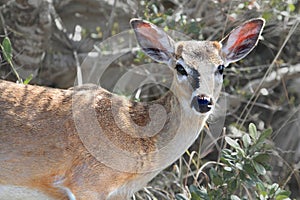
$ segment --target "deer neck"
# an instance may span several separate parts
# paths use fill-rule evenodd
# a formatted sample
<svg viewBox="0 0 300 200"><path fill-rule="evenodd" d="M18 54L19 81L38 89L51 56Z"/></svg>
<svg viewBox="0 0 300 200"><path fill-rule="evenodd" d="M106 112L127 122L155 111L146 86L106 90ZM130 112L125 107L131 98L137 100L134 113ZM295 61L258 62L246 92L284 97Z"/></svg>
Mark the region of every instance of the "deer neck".
<svg viewBox="0 0 300 200"><path fill-rule="evenodd" d="M93 93L86 93L82 91L74 92L75 105L73 101L74 118L78 134L86 148L97 160L118 170L123 171L142 173L161 170L177 160L196 139L205 122L206 118L195 114L191 109L187 110L183 99L178 98L173 92L169 91L161 98L155 101L146 103L130 101L123 97L108 92L101 88L93 89Z"/></svg>

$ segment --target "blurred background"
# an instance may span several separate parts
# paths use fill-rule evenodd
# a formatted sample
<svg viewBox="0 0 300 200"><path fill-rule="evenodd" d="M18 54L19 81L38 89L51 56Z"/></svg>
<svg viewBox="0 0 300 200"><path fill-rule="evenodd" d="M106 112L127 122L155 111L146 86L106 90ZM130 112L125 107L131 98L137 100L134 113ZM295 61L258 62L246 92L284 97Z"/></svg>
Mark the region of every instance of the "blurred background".
<svg viewBox="0 0 300 200"><path fill-rule="evenodd" d="M221 149L225 148L223 143L224 135L228 135L234 138L241 138L241 133L247 132L249 123L253 122L261 133L268 128L273 128L273 133L268 139L268 144L272 145L272 150L268 150L272 158L268 161L270 165L262 180L266 182L275 183L286 190L291 192L290 197L296 199L300 199L300 179L299 175L300 161L300 54L300 0L257 0L241 1L219 0L160 0L156 1L118 0L0 0L0 44L6 36L10 39L13 52L13 66L22 80L30 80L30 84L34 84L60 88L68 88L73 86L82 62L94 48L94 44L105 41L109 38L130 29L129 22L131 18L138 17L149 21L169 32L173 30L182 33L182 38L197 40L220 40L234 27L251 18L262 17L266 20L266 25L261 39L254 51L243 60L230 66L225 70L223 90L218 107L201 136L187 152L182 158L160 174L142 191L134 195L134 199L204 199L201 195L193 195L193 185L206 190L212 189L210 182L211 173L200 167L211 161L219 162ZM151 62L149 58L139 51L130 51L109 65L98 82L108 90L112 90L119 77L135 66ZM136 97L137 91L139 100L144 101L155 99L165 92L166 87L149 84L140 87L132 96ZM0 78L17 82L17 77L10 64L4 59L3 48L0 53ZM235 192L245 199L256 199L251 192L255 191L239 188ZM171 83L171 76L161 77ZM203 176L195 176L201 168Z"/></svg>

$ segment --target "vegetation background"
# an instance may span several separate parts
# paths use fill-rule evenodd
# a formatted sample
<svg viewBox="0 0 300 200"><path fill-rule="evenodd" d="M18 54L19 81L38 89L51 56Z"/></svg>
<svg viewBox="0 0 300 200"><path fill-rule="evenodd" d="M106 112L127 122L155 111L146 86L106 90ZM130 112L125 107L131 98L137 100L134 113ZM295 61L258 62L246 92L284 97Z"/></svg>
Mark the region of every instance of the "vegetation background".
<svg viewBox="0 0 300 200"><path fill-rule="evenodd" d="M300 18L300 0L250 0L246 1L224 0L160 0L156 1L122 0L0 0L0 41L2 48L0 55L0 78L17 82L17 74L24 80L30 80L30 84L37 84L53 87L64 88L73 87L79 65L93 47L94 43L103 41L113 35L129 29L129 20L134 17L139 17L150 21L167 30L176 30L195 40L219 40L234 27L250 18L261 17L266 18L266 26L263 33L263 37L253 52L245 59L226 68L223 92L222 96L227 101L218 107L226 106L227 110L225 121L222 125L227 128L217 131L213 130L214 124L225 117L217 114L211 118L202 135L206 135L205 139L201 136L181 159L164 171L150 183L148 187L135 195L133 199L294 199L300 199L300 179L299 175L300 161L300 32L299 24ZM117 72L129 70L128 63L142 64L148 58L140 52L132 55L127 55L112 64L106 74L105 87L110 89L118 77L113 77ZM10 39L12 47L12 62L7 61L5 54L6 36ZM141 101L156 95L157 91L152 86L143 88L145 95L141 97ZM272 132L267 128L273 128Z"/></svg>

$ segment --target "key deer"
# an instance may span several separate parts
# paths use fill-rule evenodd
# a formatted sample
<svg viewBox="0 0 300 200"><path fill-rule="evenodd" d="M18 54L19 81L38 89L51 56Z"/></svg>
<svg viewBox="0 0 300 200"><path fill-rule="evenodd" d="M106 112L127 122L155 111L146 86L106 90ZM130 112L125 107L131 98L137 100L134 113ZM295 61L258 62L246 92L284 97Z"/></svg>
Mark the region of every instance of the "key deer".
<svg viewBox="0 0 300 200"><path fill-rule="evenodd" d="M179 158L198 136L208 117L213 111L219 96L223 79L223 72L228 65L245 57L256 45L262 32L265 23L263 19L257 18L248 21L233 30L224 38L220 41L182 41L176 42L161 29L153 24L139 19L134 19L130 22L140 46L145 53L155 61L167 64L174 73L173 81L169 92L156 101L144 103L140 102L134 102L96 86L82 86L67 90L28 85L23 85L1 80L0 87L0 200L20 199L77 200L118 200L129 199L133 194L144 186L163 169Z"/></svg>

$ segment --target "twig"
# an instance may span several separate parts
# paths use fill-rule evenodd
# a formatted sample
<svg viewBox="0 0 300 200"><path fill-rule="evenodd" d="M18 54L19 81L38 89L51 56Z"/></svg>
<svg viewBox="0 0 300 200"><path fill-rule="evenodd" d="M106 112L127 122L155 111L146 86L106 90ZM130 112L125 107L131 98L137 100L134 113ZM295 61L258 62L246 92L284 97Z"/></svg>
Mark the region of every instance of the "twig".
<svg viewBox="0 0 300 200"><path fill-rule="evenodd" d="M113 24L115 13L116 7L118 0L114 0L114 2L111 12L108 22L108 23L107 27L108 26L105 32L104 33L103 39L107 39L109 37L112 30Z"/></svg>
<svg viewBox="0 0 300 200"><path fill-rule="evenodd" d="M288 123L292 118L292 117L300 111L300 106L298 106L298 107L290 111L288 116L284 123L282 123L280 127L274 132L272 137L274 138L277 137L277 136L280 132Z"/></svg>
<svg viewBox="0 0 300 200"><path fill-rule="evenodd" d="M78 55L77 51L75 50L74 49L73 53L75 60L77 72L77 78L78 86L81 86L83 84L82 73L81 67L79 62Z"/></svg>
<svg viewBox="0 0 300 200"><path fill-rule="evenodd" d="M297 65L294 65L278 69L277 70L272 72L266 77L264 82L259 85L261 80L262 79L257 79L253 80L250 82L245 86L243 88L244 91L248 90L252 90L251 91L263 88L268 88L275 85L279 84L281 79L288 80L300 77L300 64L295 64Z"/></svg>
<svg viewBox="0 0 300 200"><path fill-rule="evenodd" d="M6 27L4 18L2 12L0 12L0 16L1 22L2 23L5 36L8 36L7 28Z"/></svg>
<svg viewBox="0 0 300 200"><path fill-rule="evenodd" d="M219 163L215 161L209 161L207 162L201 166L201 167L198 171L196 175L196 179L198 179L199 176L208 165L215 165L224 166L224 164L223 163Z"/></svg>

